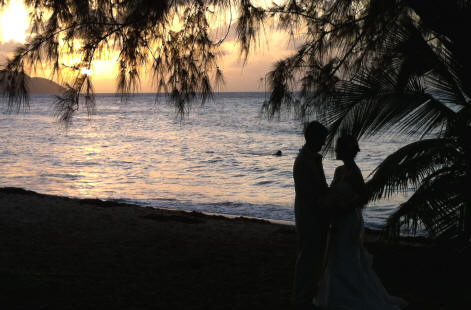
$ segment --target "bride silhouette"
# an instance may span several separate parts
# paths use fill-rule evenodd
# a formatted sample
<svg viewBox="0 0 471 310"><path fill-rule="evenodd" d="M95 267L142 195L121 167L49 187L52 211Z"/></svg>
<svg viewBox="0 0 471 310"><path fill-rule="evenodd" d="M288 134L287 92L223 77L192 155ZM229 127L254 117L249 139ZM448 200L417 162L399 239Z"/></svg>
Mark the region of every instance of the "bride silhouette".
<svg viewBox="0 0 471 310"><path fill-rule="evenodd" d="M322 309L375 310L403 309L408 303L401 298L390 296L387 292L372 268L372 257L363 246L364 224L362 214L362 208L367 204L367 190L360 170L354 161L355 157L360 150L356 139L349 135L344 135L337 140L335 150L336 158L345 164L337 168L324 205L332 215L330 234L330 245L326 255L326 265L324 277L320 285L320 289L313 303Z"/></svg>

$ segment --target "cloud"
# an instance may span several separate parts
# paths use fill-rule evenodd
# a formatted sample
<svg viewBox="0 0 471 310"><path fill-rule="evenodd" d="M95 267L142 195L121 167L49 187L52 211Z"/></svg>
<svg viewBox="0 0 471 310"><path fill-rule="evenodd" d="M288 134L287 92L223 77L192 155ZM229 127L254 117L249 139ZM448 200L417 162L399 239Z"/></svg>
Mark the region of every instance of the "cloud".
<svg viewBox="0 0 471 310"><path fill-rule="evenodd" d="M0 42L0 65L4 64L8 57L12 55L16 48L22 45L22 44L17 42L11 41L7 42Z"/></svg>
<svg viewBox="0 0 471 310"><path fill-rule="evenodd" d="M226 85L220 90L225 91L265 91L264 79L267 73L272 70L276 62L289 56L294 54L298 46L305 41L300 37L292 37L284 31L274 31L267 31L264 37L261 37L259 43L254 47L245 63L243 58L241 57L239 47L236 41L225 41L221 46L222 55L219 59L218 63L224 74Z"/></svg>
<svg viewBox="0 0 471 310"><path fill-rule="evenodd" d="M236 30L237 26L237 22L233 22L230 26L228 23L212 29L209 33L209 37L216 42L220 40L224 39L224 42L228 42L235 41L237 38L237 34Z"/></svg>
<svg viewBox="0 0 471 310"><path fill-rule="evenodd" d="M17 42L11 41L7 42L0 42L0 52L10 52L14 51L14 49L22 45L22 44Z"/></svg>
<svg viewBox="0 0 471 310"><path fill-rule="evenodd" d="M229 33L220 47L218 63L223 72L227 84L218 91L264 91L264 85L261 79L272 69L275 62L295 53L296 47L303 42L301 37L290 38L289 34L284 31L279 31L267 29L266 33L261 36L259 42L254 47L245 64L240 54L240 49L237 43L235 31L237 24L233 23L230 29ZM96 92L114 92L116 88L116 79L117 73L115 69L115 59L109 60L97 60L94 64L93 70L94 74L92 75ZM8 42L0 42L0 64L3 64L8 56L21 44L12 41ZM221 25L220 27L213 29L212 34L215 40L224 38L227 32L227 26ZM147 92L156 90L147 78L148 74L143 74L142 79L142 87L141 91ZM49 71L39 71L33 75L49 77Z"/></svg>

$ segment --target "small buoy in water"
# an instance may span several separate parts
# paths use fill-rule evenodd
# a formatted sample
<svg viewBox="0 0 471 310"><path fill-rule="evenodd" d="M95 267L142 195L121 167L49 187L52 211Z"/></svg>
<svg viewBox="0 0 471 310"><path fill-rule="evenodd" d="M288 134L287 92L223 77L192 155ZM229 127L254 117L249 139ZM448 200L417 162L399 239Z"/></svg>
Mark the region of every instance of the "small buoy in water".
<svg viewBox="0 0 471 310"><path fill-rule="evenodd" d="M272 155L276 156L282 156L282 152L283 151L279 150L277 152Z"/></svg>

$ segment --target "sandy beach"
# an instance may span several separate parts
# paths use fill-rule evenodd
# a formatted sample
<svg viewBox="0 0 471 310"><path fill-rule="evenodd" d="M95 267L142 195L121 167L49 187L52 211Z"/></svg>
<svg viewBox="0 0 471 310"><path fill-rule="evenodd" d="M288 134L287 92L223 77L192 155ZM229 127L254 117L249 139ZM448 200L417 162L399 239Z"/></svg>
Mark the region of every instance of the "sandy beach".
<svg viewBox="0 0 471 310"><path fill-rule="evenodd" d="M295 227L246 218L229 219L221 216L210 216L199 213L154 209L97 200L84 200L45 195L14 188L1 188L0 196L0 309L286 309L290 309L291 288L296 248ZM401 296L410 302L408 309L469 309L471 305L471 272L469 252L446 249L430 243L405 239L394 245L378 240L378 233L368 232L366 246L375 257L375 269L391 294Z"/></svg>

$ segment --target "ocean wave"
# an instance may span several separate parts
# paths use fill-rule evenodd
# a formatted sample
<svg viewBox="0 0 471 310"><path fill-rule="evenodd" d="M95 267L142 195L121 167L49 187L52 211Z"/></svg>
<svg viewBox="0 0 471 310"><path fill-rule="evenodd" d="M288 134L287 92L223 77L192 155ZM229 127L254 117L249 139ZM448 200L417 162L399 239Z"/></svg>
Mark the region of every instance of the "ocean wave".
<svg viewBox="0 0 471 310"><path fill-rule="evenodd" d="M223 202L207 203L160 198L158 199L112 199L115 201L135 204L147 207L163 208L188 211L194 211L217 214L243 216L264 219L285 221L294 223L294 214L293 209L277 205L263 204L255 204L240 202L231 202L227 201Z"/></svg>

